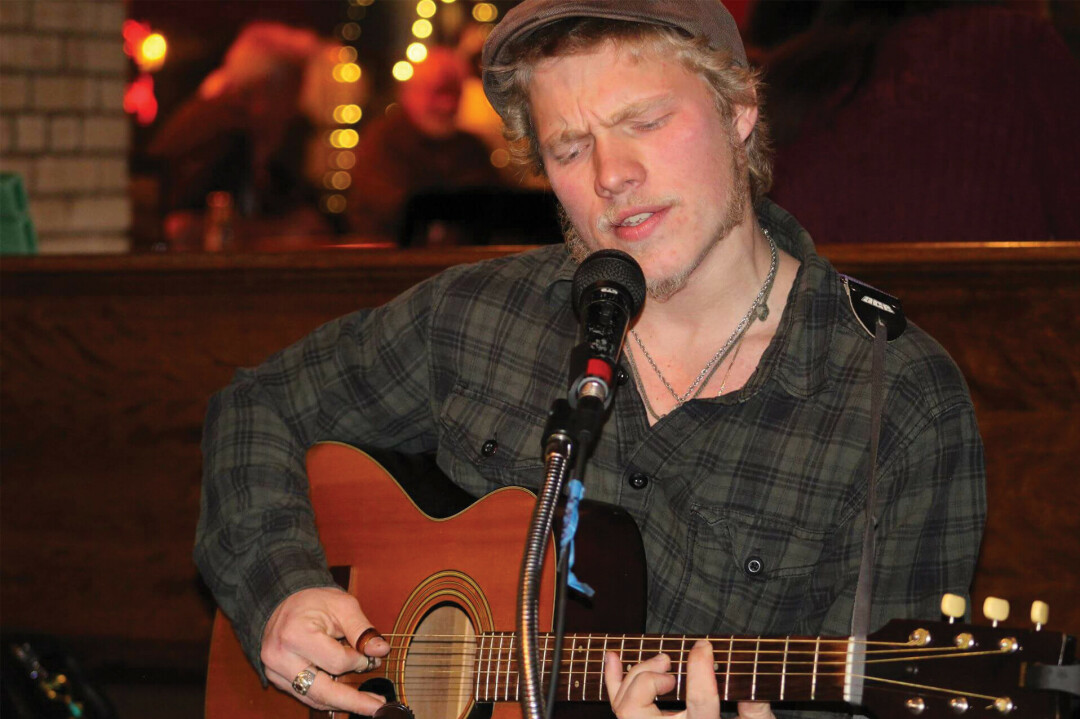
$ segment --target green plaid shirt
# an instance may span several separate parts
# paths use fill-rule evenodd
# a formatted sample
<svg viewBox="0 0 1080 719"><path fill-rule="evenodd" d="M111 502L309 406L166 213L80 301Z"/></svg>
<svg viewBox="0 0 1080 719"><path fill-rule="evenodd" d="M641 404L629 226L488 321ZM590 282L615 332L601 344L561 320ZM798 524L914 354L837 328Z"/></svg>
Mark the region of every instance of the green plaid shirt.
<svg viewBox="0 0 1080 719"><path fill-rule="evenodd" d="M331 584L306 498L304 452L316 441L330 440L413 453L436 452L440 468L476 497L505 485L537 486L542 482L541 435L552 400L566 391L569 353L578 333L569 298L574 265L562 247L554 246L442 272L380 308L360 310L320 328L255 369L239 370L233 383L211 400L204 441L204 487L195 558L257 668L261 632L270 613L285 596L302 588ZM861 548L869 440L869 395L872 339L852 313L839 276L791 216L767 200L758 207L759 218L782 247L802 263L775 336L746 386L722 397L691 400L651 427L633 382L621 388L588 470L588 497L626 507L642 531L648 562L648 631L669 633L848 634ZM942 348L910 322L905 335L887 345L886 398L878 463L878 533L872 623L874 629L893 617L937 617L941 593L968 594L984 522L985 490L982 448L965 380ZM481 449L490 439L498 443L491 457Z"/></svg>

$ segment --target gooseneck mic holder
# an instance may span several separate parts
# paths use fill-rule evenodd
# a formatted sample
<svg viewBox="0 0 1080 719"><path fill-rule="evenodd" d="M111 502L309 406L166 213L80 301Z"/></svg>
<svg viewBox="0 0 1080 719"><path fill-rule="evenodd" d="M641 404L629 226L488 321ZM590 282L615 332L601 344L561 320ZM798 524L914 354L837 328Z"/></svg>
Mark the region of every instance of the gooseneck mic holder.
<svg viewBox="0 0 1080 719"><path fill-rule="evenodd" d="M587 258L575 274L573 286L574 307L581 322L583 342L572 350L570 361L570 386L568 397L554 401L544 433L545 482L539 493L527 538L520 577L517 622L517 659L522 692L521 703L525 719L544 719L551 710L542 697L542 668L539 661L538 640L538 600L541 571L556 508L568 473L578 478L608 415L614 391L618 360L630 323L640 311L646 292L643 272L628 254L613 250L602 250ZM557 683L559 648L555 646L552 653L553 658L549 681L552 687ZM567 591L566 587L558 587L560 597Z"/></svg>

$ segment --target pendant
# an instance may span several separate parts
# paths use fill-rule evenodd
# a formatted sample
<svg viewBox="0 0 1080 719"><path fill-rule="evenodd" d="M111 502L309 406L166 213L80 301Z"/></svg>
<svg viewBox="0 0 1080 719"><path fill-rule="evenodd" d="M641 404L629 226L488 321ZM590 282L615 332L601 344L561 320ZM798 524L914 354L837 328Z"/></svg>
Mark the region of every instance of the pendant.
<svg viewBox="0 0 1080 719"><path fill-rule="evenodd" d="M760 321L765 321L769 315L769 309L766 303L763 303L757 307L757 316Z"/></svg>

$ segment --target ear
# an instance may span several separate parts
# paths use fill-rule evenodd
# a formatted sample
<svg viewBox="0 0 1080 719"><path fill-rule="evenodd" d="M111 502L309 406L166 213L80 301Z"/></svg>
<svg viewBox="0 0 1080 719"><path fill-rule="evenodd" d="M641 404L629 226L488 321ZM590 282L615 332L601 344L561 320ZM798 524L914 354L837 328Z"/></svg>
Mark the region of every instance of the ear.
<svg viewBox="0 0 1080 719"><path fill-rule="evenodd" d="M754 105L737 105L734 120L734 127L738 135L740 142L745 143L755 126L758 118L759 112L758 107L755 103Z"/></svg>

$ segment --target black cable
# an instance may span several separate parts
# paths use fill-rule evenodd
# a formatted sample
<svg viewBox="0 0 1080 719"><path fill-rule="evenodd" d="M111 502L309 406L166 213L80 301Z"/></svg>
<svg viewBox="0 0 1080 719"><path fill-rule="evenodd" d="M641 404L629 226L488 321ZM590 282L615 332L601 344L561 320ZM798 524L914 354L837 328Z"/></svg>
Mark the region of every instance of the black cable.
<svg viewBox="0 0 1080 719"><path fill-rule="evenodd" d="M569 591L568 583L569 569L569 563L568 558L569 548L560 554L557 566L557 581L556 602L553 619L553 634L554 646L552 652L552 669L550 674L546 705L546 719L552 719L558 686L559 670L561 666L561 658L562 648L565 631L565 618L566 598Z"/></svg>

